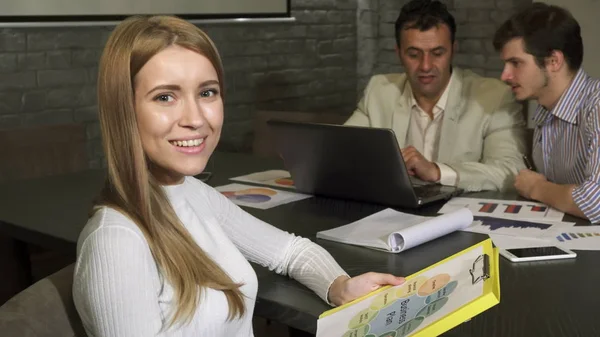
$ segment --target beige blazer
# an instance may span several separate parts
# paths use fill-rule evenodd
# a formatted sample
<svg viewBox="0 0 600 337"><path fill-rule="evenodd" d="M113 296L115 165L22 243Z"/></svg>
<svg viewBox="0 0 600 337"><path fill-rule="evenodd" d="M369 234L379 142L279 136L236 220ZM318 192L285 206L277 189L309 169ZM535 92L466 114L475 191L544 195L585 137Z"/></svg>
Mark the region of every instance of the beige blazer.
<svg viewBox="0 0 600 337"><path fill-rule="evenodd" d="M458 186L468 191L489 190L507 190L513 187L514 175L524 167L523 156L525 149L525 122L522 112L522 105L515 101L509 87L500 81L495 79L482 77L468 70L462 70L454 67L455 77L449 90L447 103L443 116L438 153L434 160L452 167L458 174ZM406 141L411 112L409 83L405 74L385 74L372 77L354 113L344 124L347 125L389 128L394 131L400 148L407 146Z"/></svg>

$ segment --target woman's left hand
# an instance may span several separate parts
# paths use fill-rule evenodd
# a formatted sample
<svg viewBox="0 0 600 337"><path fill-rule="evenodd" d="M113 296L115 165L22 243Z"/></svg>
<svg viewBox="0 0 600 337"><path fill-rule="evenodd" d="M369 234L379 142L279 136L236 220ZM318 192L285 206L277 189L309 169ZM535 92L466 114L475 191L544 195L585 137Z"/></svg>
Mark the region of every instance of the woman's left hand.
<svg viewBox="0 0 600 337"><path fill-rule="evenodd" d="M352 278L350 278L343 276L336 278L330 287L328 295L329 302L337 306L339 306L365 295L384 286L389 285L396 286L404 283L406 279L389 274L369 272Z"/></svg>

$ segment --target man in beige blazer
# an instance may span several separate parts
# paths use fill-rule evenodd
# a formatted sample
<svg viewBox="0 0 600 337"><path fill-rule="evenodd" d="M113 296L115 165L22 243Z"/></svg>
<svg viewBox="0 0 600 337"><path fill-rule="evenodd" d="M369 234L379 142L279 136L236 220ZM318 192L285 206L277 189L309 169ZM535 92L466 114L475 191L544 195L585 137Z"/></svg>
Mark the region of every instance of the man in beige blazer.
<svg viewBox="0 0 600 337"><path fill-rule="evenodd" d="M482 77L468 70L464 70L450 66L455 45L454 38L456 28L454 20L444 4L438 1L413 0L404 6L396 23L397 52L407 73L378 75L372 77L357 108L344 125L390 128L394 131L409 173L423 180L461 187L468 191L491 190L503 190L512 188L517 171L524 167L523 156L525 149L525 124L521 105L515 101L509 87L497 79Z"/></svg>

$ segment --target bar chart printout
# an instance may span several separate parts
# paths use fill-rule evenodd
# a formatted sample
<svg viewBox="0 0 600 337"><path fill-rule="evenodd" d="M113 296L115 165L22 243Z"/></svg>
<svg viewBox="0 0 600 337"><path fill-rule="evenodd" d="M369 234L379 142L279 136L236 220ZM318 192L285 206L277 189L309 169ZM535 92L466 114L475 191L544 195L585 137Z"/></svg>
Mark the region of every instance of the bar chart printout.
<svg viewBox="0 0 600 337"><path fill-rule="evenodd" d="M480 221L465 229L465 231L487 234L499 234L513 236L523 238L537 238L544 239L553 238L559 233L571 230L573 223L564 223L539 220L539 222L528 220L504 219L498 218L475 216L474 219Z"/></svg>
<svg viewBox="0 0 600 337"><path fill-rule="evenodd" d="M600 226L574 226L569 229L556 234L554 244L570 249L577 250L600 250Z"/></svg>
<svg viewBox="0 0 600 337"><path fill-rule="evenodd" d="M483 216L501 218L508 218L522 220L538 220L561 221L564 215L564 213L540 203L523 201L505 200L482 199L458 197L450 200L440 209L439 213L447 213L455 210L459 208L467 208L471 210L475 216Z"/></svg>

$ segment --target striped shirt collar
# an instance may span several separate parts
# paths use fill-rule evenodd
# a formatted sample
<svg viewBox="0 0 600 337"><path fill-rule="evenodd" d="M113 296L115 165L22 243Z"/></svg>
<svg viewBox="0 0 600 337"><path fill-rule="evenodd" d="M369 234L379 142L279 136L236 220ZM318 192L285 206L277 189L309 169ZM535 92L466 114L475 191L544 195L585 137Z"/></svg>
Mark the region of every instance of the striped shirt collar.
<svg viewBox="0 0 600 337"><path fill-rule="evenodd" d="M536 125L540 125L547 119L549 114L551 114L563 120L572 124L577 124L576 122L579 108L584 93L582 89L587 84L589 77L581 67L577 72L572 82L562 95L554 108L549 111L539 104L534 121Z"/></svg>

